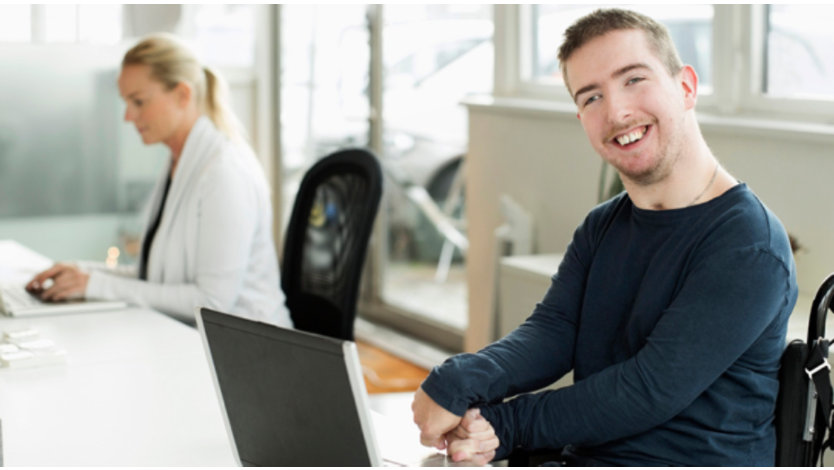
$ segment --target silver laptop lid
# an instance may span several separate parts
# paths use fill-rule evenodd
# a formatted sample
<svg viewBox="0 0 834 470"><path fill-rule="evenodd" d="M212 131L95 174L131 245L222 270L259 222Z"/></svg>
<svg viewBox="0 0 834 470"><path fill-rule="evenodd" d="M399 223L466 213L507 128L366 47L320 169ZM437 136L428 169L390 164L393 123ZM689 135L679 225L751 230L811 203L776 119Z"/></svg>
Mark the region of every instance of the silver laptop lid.
<svg viewBox="0 0 834 470"><path fill-rule="evenodd" d="M248 466L377 466L382 464L378 447L374 437L365 387L354 343L253 321L203 308L196 311L197 322L210 364L228 432L239 463Z"/></svg>

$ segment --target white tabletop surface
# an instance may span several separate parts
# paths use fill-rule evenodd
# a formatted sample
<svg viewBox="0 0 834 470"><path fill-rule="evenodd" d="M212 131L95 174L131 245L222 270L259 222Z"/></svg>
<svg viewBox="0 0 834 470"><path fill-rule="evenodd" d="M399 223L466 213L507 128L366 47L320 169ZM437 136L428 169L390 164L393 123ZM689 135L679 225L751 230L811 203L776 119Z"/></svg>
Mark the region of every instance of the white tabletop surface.
<svg viewBox="0 0 834 470"><path fill-rule="evenodd" d="M236 464L201 340L197 330L151 309L130 308L110 311L16 318L0 316L0 333L29 329L66 351L66 362L25 368L0 368L0 425L2 429L2 464L8 466L232 466ZM372 396L370 406L396 425L381 433L388 452L399 453L402 443L417 443L416 456L431 450L419 447L419 435L410 418L410 393ZM50 260L12 240L0 240L0 282L25 282L36 272L49 266Z"/></svg>
<svg viewBox="0 0 834 470"><path fill-rule="evenodd" d="M0 331L32 328L67 351L66 363L23 369L0 369L0 417L2 421L3 459L5 465L38 466L71 465L94 466L192 466L235 465L206 360L197 331L163 315L149 310L130 309L120 311L18 319L0 318Z"/></svg>

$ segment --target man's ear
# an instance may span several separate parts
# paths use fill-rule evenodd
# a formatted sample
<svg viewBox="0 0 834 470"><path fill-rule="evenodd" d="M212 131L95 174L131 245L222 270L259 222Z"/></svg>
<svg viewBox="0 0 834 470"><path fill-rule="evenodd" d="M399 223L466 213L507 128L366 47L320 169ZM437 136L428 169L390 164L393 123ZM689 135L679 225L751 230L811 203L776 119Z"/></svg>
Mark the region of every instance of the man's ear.
<svg viewBox="0 0 834 470"><path fill-rule="evenodd" d="M679 80L682 88L685 107L688 110L694 108L697 100L697 95L698 77L693 67L689 65L684 65L679 74Z"/></svg>

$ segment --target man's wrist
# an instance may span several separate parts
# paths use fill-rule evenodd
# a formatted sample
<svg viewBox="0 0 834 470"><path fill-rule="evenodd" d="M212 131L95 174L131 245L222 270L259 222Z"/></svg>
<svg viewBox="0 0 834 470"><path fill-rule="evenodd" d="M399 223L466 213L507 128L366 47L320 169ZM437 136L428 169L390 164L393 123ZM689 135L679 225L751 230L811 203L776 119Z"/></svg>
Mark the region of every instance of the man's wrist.
<svg viewBox="0 0 834 470"><path fill-rule="evenodd" d="M499 446L496 450L496 454L493 460L501 460L507 458L515 446L514 441L510 432L510 426L501 426L501 415L499 407L506 407L506 404L498 404L494 405L484 405L479 407L480 413L491 425L495 433L499 440Z"/></svg>
<svg viewBox="0 0 834 470"><path fill-rule="evenodd" d="M455 393L455 387L444 381L435 368L422 384L421 387L426 394L440 406L455 415L462 416L469 407L469 403L462 398L460 393Z"/></svg>

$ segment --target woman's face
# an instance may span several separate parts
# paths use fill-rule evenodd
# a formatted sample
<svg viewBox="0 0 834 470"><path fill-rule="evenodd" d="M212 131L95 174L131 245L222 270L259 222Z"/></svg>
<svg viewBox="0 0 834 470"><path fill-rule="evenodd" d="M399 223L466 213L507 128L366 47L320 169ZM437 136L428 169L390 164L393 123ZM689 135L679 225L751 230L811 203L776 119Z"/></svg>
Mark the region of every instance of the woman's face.
<svg viewBox="0 0 834 470"><path fill-rule="evenodd" d="M176 139L180 133L184 120L185 112L190 100L190 92L185 84L181 83L171 90L166 90L164 84L151 77L151 69L149 65L128 65L123 67L118 79L118 85L121 97L126 102L125 120L134 124L142 139L145 144L150 144L162 142L170 146L172 139Z"/></svg>

